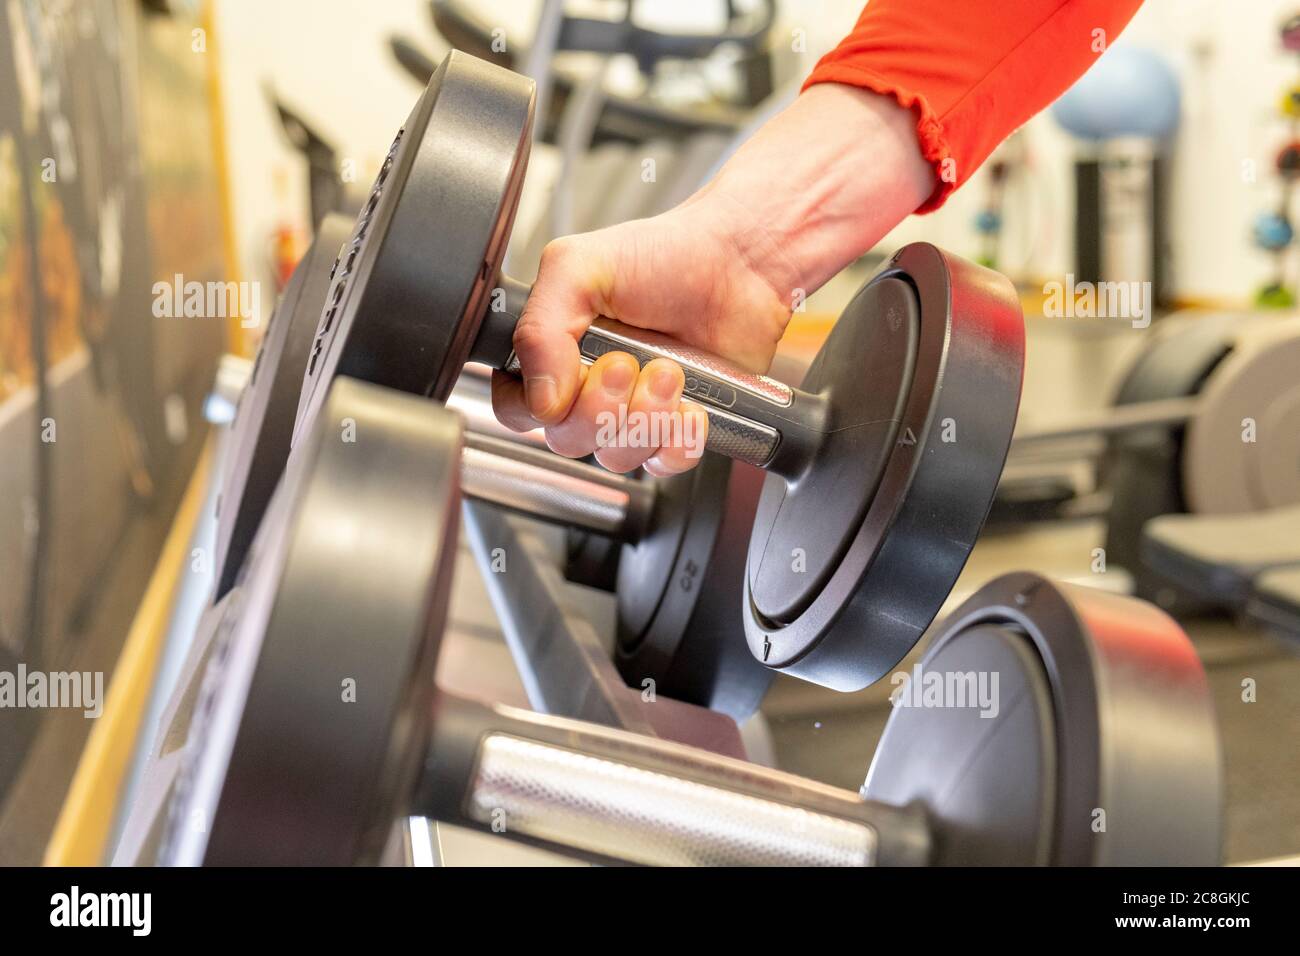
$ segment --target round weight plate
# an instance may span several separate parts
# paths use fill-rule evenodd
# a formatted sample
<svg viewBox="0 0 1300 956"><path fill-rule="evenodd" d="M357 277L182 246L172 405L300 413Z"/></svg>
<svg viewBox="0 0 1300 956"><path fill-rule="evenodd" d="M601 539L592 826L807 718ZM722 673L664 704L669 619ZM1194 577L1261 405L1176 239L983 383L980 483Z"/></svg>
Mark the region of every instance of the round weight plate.
<svg viewBox="0 0 1300 956"><path fill-rule="evenodd" d="M1054 583L1031 573L1013 573L989 582L951 615L925 658L953 671L1008 675L1004 665L973 655L955 659L947 649L977 635L987 650L991 630L1020 637L1035 654L1050 689L1055 758L1042 766L1055 766L1050 862L1057 865L1212 865L1219 862L1222 795L1220 748L1208 683L1191 642L1170 617L1146 602L1089 588ZM891 717L866 785L867 796L913 792L924 799L954 760L951 749L947 761L909 761L896 748L922 746L926 722L940 734L953 719L923 708L917 713L899 710ZM938 806L933 821L941 846L953 838L978 849L972 832L986 826L1002 834L1010 821L1023 831L1019 841L1028 846L1044 818L1022 810L1013 822L982 796L996 783L983 779L976 768L970 798ZM1040 787L998 760L987 760L1020 785ZM1026 669L1016 663L1010 687L1020 687ZM1003 693L998 708L1010 714L1015 703ZM891 768L903 768L902 780L891 779ZM972 761L986 762L985 754L968 752ZM890 736L896 722L909 733Z"/></svg>
<svg viewBox="0 0 1300 956"><path fill-rule="evenodd" d="M709 454L689 473L656 481L655 511L650 524L651 532L636 544L624 546L618 568L618 633L616 663L628 686L641 690L652 679L656 694L718 710L741 722L757 710L772 679L772 671L758 663L749 652L743 636L743 582L746 548L765 475L754 467Z"/></svg>
<svg viewBox="0 0 1300 956"><path fill-rule="evenodd" d="M656 691L674 699L709 707L743 722L759 708L774 673L753 659L743 636L743 588L745 557L765 474L755 467L710 454L690 473L656 481L656 512L649 524L652 532L635 545L623 548L617 566L618 619L617 664L628 685L640 689L647 678L655 682ZM793 387L806 378L809 364L798 354L777 353L768 375Z"/></svg>
<svg viewBox="0 0 1300 956"><path fill-rule="evenodd" d="M1153 327L1144 345L1123 377L1112 403L1116 405L1189 396L1197 393L1215 367L1232 349L1240 331L1258 320L1248 314L1211 314L1190 313L1167 316Z"/></svg>
<svg viewBox="0 0 1300 956"><path fill-rule="evenodd" d="M571 582L604 591L614 591L617 585L617 577L622 543L600 534L569 527L565 532L565 550L564 577Z"/></svg>
<svg viewBox="0 0 1300 956"><path fill-rule="evenodd" d="M755 520L745 583L745 630L751 653L769 666L839 690L856 690L882 677L914 645L934 617L961 570L989 511L1009 446L1020 396L1024 348L1023 318L1015 290L1005 277L947 254L927 243L907 245L847 308L804 383L831 389L838 407L890 408L902 392L905 397L894 420L883 424L878 413L847 421L873 436L857 446L867 457L855 464L852 444L838 442L828 466L840 479L830 483L817 476L822 464L788 488L776 475L767 478ZM873 356L857 350L865 326L897 326L896 339L913 320L917 329L910 376L887 365L873 369L882 377L874 382L863 370ZM872 287L909 285L914 304L872 293ZM877 482L875 456L882 434L893 436ZM882 333L875 337L897 361L907 353Z"/></svg>
<svg viewBox="0 0 1300 956"><path fill-rule="evenodd" d="M1284 393L1269 403L1268 411L1262 416L1258 426L1266 437L1257 462L1254 476L1258 483L1258 496L1265 508L1272 509L1300 502L1300 384L1291 383Z"/></svg>
<svg viewBox="0 0 1300 956"><path fill-rule="evenodd" d="M903 407L909 393L920 330L919 308L911 286L901 277L883 276L864 287L850 304L814 360L801 385L804 391L830 396L826 434L809 469L791 484L775 478L765 488L755 526L765 532L752 538L749 572L752 600L757 614L770 621L787 624L805 611L843 559L870 504L895 442Z"/></svg>
<svg viewBox="0 0 1300 956"><path fill-rule="evenodd" d="M875 754L863 790L863 796L903 807L920 800L935 830L935 865L1045 865L1050 863L1057 797L1056 731L1049 683L1032 645L1016 630L988 624L971 627L934 645L890 698L894 707Z"/></svg>
<svg viewBox="0 0 1300 956"><path fill-rule="evenodd" d="M519 198L531 137L533 82L522 76L454 51L441 64L392 145L342 255L326 299L303 386L294 437L295 444L326 395L329 380L339 374L445 400L469 356L498 273Z"/></svg>
<svg viewBox="0 0 1300 956"><path fill-rule="evenodd" d="M214 601L231 589L287 460L306 366L338 251L351 232L352 221L333 213L322 221L317 237L299 262L265 332L248 381L238 401L222 475L218 500L215 546L216 587Z"/></svg>
<svg viewBox="0 0 1300 956"><path fill-rule="evenodd" d="M1197 415L1189 425L1183 453L1183 487L1191 511L1203 513L1235 513L1279 507L1300 502L1300 376L1300 320L1259 326L1240 336L1236 348L1217 368L1200 393Z"/></svg>
<svg viewBox="0 0 1300 956"><path fill-rule="evenodd" d="M171 798L159 861L170 864L347 864L376 862L395 817L402 813L427 743L436 656L446 611L457 524L460 435L457 417L439 405L340 377L314 425L294 451L230 597L235 603L217 635L199 690L181 769Z"/></svg>
<svg viewBox="0 0 1300 956"><path fill-rule="evenodd" d="M1182 450L1185 438L1184 427L1162 427L1112 435L1098 464L1098 480L1110 492L1104 545L1108 561L1134 574L1134 591L1139 597L1169 601L1167 582L1149 573L1140 556L1142 529L1155 516L1186 511L1182 477ZM1189 314L1165 317L1151 329L1145 342L1123 379L1112 404L1116 405L1192 396L1198 393L1216 368L1232 350L1243 328L1260 320L1247 314ZM1179 610L1191 609L1188 596L1179 599Z"/></svg>

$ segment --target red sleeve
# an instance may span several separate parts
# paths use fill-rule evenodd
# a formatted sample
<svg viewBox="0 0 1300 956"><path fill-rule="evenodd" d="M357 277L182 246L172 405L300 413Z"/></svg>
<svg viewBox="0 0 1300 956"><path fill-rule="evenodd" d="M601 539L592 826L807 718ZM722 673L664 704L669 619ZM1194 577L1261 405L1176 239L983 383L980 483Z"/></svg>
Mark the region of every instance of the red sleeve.
<svg viewBox="0 0 1300 956"><path fill-rule="evenodd" d="M817 64L803 87L832 81L894 96L901 105L916 111L918 137L924 157L935 166L938 187L918 213L938 208L952 191L965 182L1003 139L1052 101L1084 73L1133 16L1142 0L870 0L852 32Z"/></svg>

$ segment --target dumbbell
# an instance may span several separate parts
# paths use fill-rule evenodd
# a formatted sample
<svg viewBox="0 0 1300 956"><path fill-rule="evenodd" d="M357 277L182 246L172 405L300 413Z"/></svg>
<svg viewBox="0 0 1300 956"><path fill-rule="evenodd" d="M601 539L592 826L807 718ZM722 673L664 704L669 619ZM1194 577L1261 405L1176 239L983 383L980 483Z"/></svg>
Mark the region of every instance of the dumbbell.
<svg viewBox="0 0 1300 956"><path fill-rule="evenodd" d="M659 356L675 359L686 372L685 394L709 415L707 449L768 471L749 540L741 611L748 647L766 666L847 691L877 680L913 646L947 596L980 530L997 484L1018 406L1023 358L1023 318L1014 289L1006 278L918 242L899 251L850 303L798 389L735 368L717 357L647 332L599 318L582 338L579 349L587 362L616 349L644 363ZM336 374L445 400L467 361L512 370L512 334L529 290L499 273L529 150L533 103L532 81L455 51L444 60L389 150L367 203L336 264L304 378L294 436L309 428Z"/></svg>
<svg viewBox="0 0 1300 956"><path fill-rule="evenodd" d="M1041 429L1020 431L1012 441L1011 460L1045 453L1081 439L1106 439L1100 462L1103 483L1108 489L1106 558L1135 573L1137 593L1152 599L1167 589L1160 579L1148 581L1139 557L1142 528L1155 516L1176 513L1223 514L1264 511L1300 502L1300 474L1293 463L1300 459L1300 385L1293 370L1300 364L1300 322L1245 315L1170 317L1162 321L1126 376L1113 406L1098 415L1082 416Z"/></svg>
<svg viewBox="0 0 1300 956"><path fill-rule="evenodd" d="M1142 432L1159 434L1182 428L1187 429L1180 485L1192 509L1209 513L1225 513L1272 508L1300 501L1300 474L1294 466L1300 447L1300 385L1294 372L1300 361L1300 322L1290 320L1263 322L1245 317L1190 319L1188 327L1156 344L1146 364L1167 366L1144 370L1140 380L1127 385L1119 403L1098 414L1015 434L1012 443L1013 457L1049 444L1091 436L1109 437ZM1249 429L1252 421L1257 428L1254 440ZM1154 390L1161 398L1142 394Z"/></svg>
<svg viewBox="0 0 1300 956"><path fill-rule="evenodd" d="M468 826L594 861L658 865L1209 864L1218 861L1222 795L1216 730L1206 679L1190 642L1170 618L1144 602L1018 573L996 579L955 610L896 698L860 794L647 735L461 699L435 689L433 679L454 561L459 439L457 419L436 404L340 376L291 459L235 586L209 614L191 657L197 663L189 685L177 687L116 861L124 863L351 865L377 862L396 822L412 814ZM343 421L355 422L355 444L339 440Z"/></svg>
<svg viewBox="0 0 1300 956"><path fill-rule="evenodd" d="M615 660L626 682L637 688L652 680L657 694L714 708L742 721L759 707L773 674L750 656L743 637L742 584L745 549L763 477L756 468L709 455L693 472L667 479L635 480L553 454L496 423L486 382L476 374L465 374L448 401L469 422L461 481L465 495L623 544L618 570L618 635ZM304 372L329 283L334 251L344 244L353 223L330 214L292 276L282 300L273 315L245 385L234 389L239 397L219 492L215 560L217 601L232 587L290 453L290 438Z"/></svg>

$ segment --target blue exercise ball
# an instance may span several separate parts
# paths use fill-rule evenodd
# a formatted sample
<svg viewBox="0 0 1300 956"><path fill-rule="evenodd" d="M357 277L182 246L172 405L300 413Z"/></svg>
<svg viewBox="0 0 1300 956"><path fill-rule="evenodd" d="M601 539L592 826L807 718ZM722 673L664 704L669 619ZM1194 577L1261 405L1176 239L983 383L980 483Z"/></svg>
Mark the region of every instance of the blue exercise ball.
<svg viewBox="0 0 1300 956"><path fill-rule="evenodd" d="M1294 231L1288 220L1283 216L1274 212L1261 213L1256 217L1253 228L1253 237L1257 245L1264 249L1271 251L1277 251L1290 245L1294 237Z"/></svg>
<svg viewBox="0 0 1300 956"><path fill-rule="evenodd" d="M1052 107L1052 115L1064 129L1083 139L1102 140L1125 136L1164 138L1177 128L1180 110L1180 87L1174 72L1162 58L1150 51L1121 44L1109 49Z"/></svg>
<svg viewBox="0 0 1300 956"><path fill-rule="evenodd" d="M1000 230L1001 224L1001 217L998 212L991 210L983 210L977 214L975 221L975 228L978 233L987 235L996 233Z"/></svg>

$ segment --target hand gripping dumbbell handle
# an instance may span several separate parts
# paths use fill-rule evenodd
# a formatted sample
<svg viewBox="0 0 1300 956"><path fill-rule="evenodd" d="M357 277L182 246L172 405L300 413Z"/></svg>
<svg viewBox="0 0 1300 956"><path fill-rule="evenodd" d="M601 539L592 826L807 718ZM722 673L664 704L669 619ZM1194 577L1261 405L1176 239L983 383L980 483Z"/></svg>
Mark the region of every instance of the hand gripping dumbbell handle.
<svg viewBox="0 0 1300 956"><path fill-rule="evenodd" d="M434 702L433 734L410 812L455 824L466 824L591 859L650 865L923 865L930 858L931 842L925 814L918 806L899 807L861 798L858 794L671 741L639 735L594 724L481 703L439 692Z"/></svg>
<svg viewBox="0 0 1300 956"><path fill-rule="evenodd" d="M709 420L706 448L730 458L743 461L789 478L796 478L811 460L824 434L827 410L826 399L793 388L770 378L742 370L721 358L659 334L600 317L584 333L578 345L582 361L589 364L613 350L631 354L642 366L660 356L678 362L686 376L684 396L704 408ZM490 299L483 323L471 351L470 359L504 371L516 372L520 369L512 345L514 331L531 288L502 275Z"/></svg>

